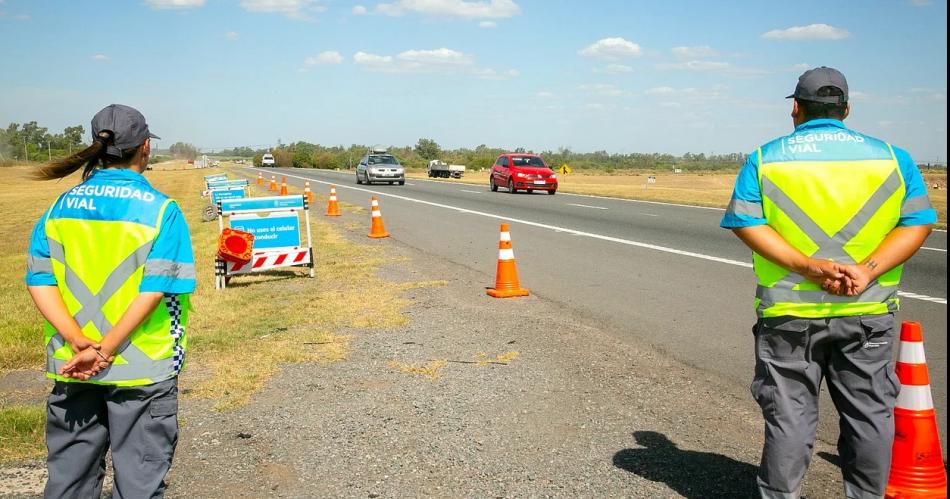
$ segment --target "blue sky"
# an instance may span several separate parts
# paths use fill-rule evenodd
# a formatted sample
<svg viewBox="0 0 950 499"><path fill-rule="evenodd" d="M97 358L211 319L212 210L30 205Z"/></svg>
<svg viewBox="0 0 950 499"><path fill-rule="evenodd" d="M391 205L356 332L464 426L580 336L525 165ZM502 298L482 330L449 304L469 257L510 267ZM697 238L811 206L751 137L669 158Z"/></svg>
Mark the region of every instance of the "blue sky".
<svg viewBox="0 0 950 499"><path fill-rule="evenodd" d="M748 2L710 1L412 0L365 1L255 0L34 1L0 0L0 124L36 120L52 129L87 123L96 110L114 101L140 108L165 147L180 139L206 149L304 140L324 144L414 144L419 137L430 137L446 147L486 145L540 150L569 147L576 151L703 153L746 152L791 128L789 95L803 69L823 65L839 68L849 79L853 109L848 126L908 149L918 161L947 160L947 13L945 0Z"/></svg>

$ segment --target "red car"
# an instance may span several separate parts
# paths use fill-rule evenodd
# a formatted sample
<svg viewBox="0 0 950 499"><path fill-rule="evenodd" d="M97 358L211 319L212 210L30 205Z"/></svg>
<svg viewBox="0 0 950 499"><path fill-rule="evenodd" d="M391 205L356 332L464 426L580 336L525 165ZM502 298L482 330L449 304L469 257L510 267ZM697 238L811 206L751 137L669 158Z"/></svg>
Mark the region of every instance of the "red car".
<svg viewBox="0 0 950 499"><path fill-rule="evenodd" d="M493 166L489 180L491 191L497 191L499 186L506 187L509 193L515 194L518 190L526 190L529 194L536 190L543 190L552 196L556 193L558 185L556 174L548 167L540 156L534 154L514 153L507 153L499 156Z"/></svg>

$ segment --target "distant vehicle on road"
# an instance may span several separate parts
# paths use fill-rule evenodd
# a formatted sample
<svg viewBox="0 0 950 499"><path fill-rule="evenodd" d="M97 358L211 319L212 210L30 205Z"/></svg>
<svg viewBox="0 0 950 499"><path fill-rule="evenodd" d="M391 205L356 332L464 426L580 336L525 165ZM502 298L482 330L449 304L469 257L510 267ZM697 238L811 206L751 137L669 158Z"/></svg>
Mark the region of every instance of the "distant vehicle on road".
<svg viewBox="0 0 950 499"><path fill-rule="evenodd" d="M261 167L272 167L276 166L275 157L271 154L268 153L263 155L261 162Z"/></svg>
<svg viewBox="0 0 950 499"><path fill-rule="evenodd" d="M378 148L374 148L364 155L357 167L356 172L356 180L357 184L371 184L375 182L388 182L389 184L398 183L400 185L405 185L405 172L404 168L394 156L384 149Z"/></svg>
<svg viewBox="0 0 950 499"><path fill-rule="evenodd" d="M550 195L556 194L558 183L556 174L543 160L540 156L534 154L514 153L507 153L499 156L492 168L489 180L491 192L497 191L499 186L506 187L509 193L513 194L520 190L524 190L531 194L534 190L544 190Z"/></svg>
<svg viewBox="0 0 950 499"><path fill-rule="evenodd" d="M461 178L466 169L464 165L447 164L440 160L431 160L428 164L427 172L429 178Z"/></svg>

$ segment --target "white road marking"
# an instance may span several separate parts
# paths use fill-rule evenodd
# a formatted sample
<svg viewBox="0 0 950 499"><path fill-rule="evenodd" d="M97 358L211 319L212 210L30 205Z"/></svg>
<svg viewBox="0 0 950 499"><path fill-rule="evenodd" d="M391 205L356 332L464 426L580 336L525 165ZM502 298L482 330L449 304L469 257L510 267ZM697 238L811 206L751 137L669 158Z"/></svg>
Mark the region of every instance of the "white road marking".
<svg viewBox="0 0 950 499"><path fill-rule="evenodd" d="M609 208L604 207L587 205L583 204L568 203L568 205L586 208L597 209L603 210L607 210Z"/></svg>
<svg viewBox="0 0 950 499"><path fill-rule="evenodd" d="M933 251L942 252L947 252L947 249L943 249L930 247L921 247L920 249Z"/></svg>
<svg viewBox="0 0 950 499"><path fill-rule="evenodd" d="M335 185L339 188L349 189L426 205L452 210L463 213L516 223L584 237L653 250L746 268L753 268L751 263L673 248L593 233L520 219L427 201L390 193L351 186L334 184L330 182L289 174L285 176L303 180L307 180L327 185ZM898 296L946 305L947 299L914 293L899 291Z"/></svg>
<svg viewBox="0 0 950 499"><path fill-rule="evenodd" d="M638 213L645 216L655 217L659 217L659 215L647 213Z"/></svg>
<svg viewBox="0 0 950 499"><path fill-rule="evenodd" d="M411 183L407 183L404 185L414 186L417 184Z"/></svg>
<svg viewBox="0 0 950 499"><path fill-rule="evenodd" d="M481 194L483 191L465 190L463 189L459 191L462 192L477 194Z"/></svg>

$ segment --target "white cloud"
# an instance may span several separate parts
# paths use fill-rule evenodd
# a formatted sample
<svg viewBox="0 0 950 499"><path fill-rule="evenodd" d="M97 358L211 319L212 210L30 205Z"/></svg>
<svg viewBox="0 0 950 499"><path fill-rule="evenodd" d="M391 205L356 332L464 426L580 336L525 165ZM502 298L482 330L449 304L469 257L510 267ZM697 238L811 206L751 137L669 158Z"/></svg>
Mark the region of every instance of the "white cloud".
<svg viewBox="0 0 950 499"><path fill-rule="evenodd" d="M492 0L476 1L454 0L398 0L391 3L381 3L376 6L376 12L391 16L400 16L412 13L435 17L457 17L473 19L495 19L512 17L521 13L520 7L512 0Z"/></svg>
<svg viewBox="0 0 950 499"><path fill-rule="evenodd" d="M548 91L539 91L535 96L541 99L550 99L555 97L557 95L552 92Z"/></svg>
<svg viewBox="0 0 950 499"><path fill-rule="evenodd" d="M718 52L710 47L711 46L681 46L672 48L671 51L674 57L678 59L688 59L692 60L718 56Z"/></svg>
<svg viewBox="0 0 950 499"><path fill-rule="evenodd" d="M909 0L909 3L914 6L917 7L930 6L934 4L933 0Z"/></svg>
<svg viewBox="0 0 950 499"><path fill-rule="evenodd" d="M201 7L205 4L205 0L146 0L146 4L155 9L170 9L181 10Z"/></svg>
<svg viewBox="0 0 950 499"><path fill-rule="evenodd" d="M326 10L325 6L318 4L313 0L241 0L240 4L243 9L249 12L274 13L282 14L291 19L308 20L310 12L322 12Z"/></svg>
<svg viewBox="0 0 950 499"><path fill-rule="evenodd" d="M106 61L110 59L109 57L103 54L96 54L92 56L91 55L91 59L97 61Z"/></svg>
<svg viewBox="0 0 950 499"><path fill-rule="evenodd" d="M366 7L362 5L357 5L352 8L352 14L357 15L364 15L368 13L368 11Z"/></svg>
<svg viewBox="0 0 950 499"><path fill-rule="evenodd" d="M633 68L627 65L619 64L613 63L615 64L610 64L603 68L601 71L608 74L622 74L629 73L633 72Z"/></svg>
<svg viewBox="0 0 950 499"><path fill-rule="evenodd" d="M770 73L769 71L760 69L735 66L727 62L694 60L675 63L664 63L656 65L657 69L666 70L680 70L698 72L714 72L726 74L739 77L759 77Z"/></svg>
<svg viewBox="0 0 950 499"><path fill-rule="evenodd" d="M790 65L788 69L789 71L798 72L803 72L811 68L810 64L804 63L799 63L791 66Z"/></svg>
<svg viewBox="0 0 950 499"><path fill-rule="evenodd" d="M597 95L611 97L617 97L629 94L615 85L599 83L597 84L585 84L578 87L580 89Z"/></svg>
<svg viewBox="0 0 950 499"><path fill-rule="evenodd" d="M585 57L608 60L615 60L623 58L637 57L643 54L641 47L637 44L620 37L612 37L602 39L587 47L577 52Z"/></svg>
<svg viewBox="0 0 950 499"><path fill-rule="evenodd" d="M394 56L374 54L360 51L353 55L354 63L368 71L391 73L432 73L469 75L477 78L489 80L504 80L519 76L519 72L514 69L503 71L477 66L471 56L458 51L446 48L429 50L407 50Z"/></svg>
<svg viewBox="0 0 950 499"><path fill-rule="evenodd" d="M492 29L497 27L497 23L496 23L492 21L482 21L478 23L478 26L483 29Z"/></svg>
<svg viewBox="0 0 950 499"><path fill-rule="evenodd" d="M225 38L229 41L234 41L238 40L239 36L238 32L234 31L230 31L225 34Z"/></svg>
<svg viewBox="0 0 950 499"><path fill-rule="evenodd" d="M762 37L768 39L797 41L814 40L842 40L850 37L851 33L844 29L825 24L812 24L805 26L795 26L785 29L778 29L769 31L763 34Z"/></svg>
<svg viewBox="0 0 950 499"><path fill-rule="evenodd" d="M674 88L667 86L660 86L658 87L654 87L649 89L645 91L645 94L650 95L658 95L671 94L675 92Z"/></svg>
<svg viewBox="0 0 950 499"><path fill-rule="evenodd" d="M658 105L662 107L673 108L679 108L683 107L683 104L679 102L671 101L667 101L663 102L660 102Z"/></svg>
<svg viewBox="0 0 950 499"><path fill-rule="evenodd" d="M304 66L333 65L343 63L343 57L338 51L324 51L315 56L307 57L304 61Z"/></svg>

